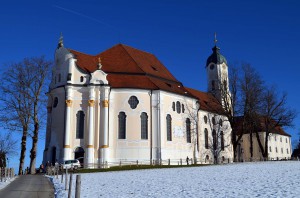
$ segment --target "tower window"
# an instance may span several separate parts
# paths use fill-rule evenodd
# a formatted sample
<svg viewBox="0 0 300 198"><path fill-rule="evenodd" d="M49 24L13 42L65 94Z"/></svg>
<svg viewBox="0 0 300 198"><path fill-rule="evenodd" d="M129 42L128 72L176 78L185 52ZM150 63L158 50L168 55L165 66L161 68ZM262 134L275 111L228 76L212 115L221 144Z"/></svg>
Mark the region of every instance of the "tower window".
<svg viewBox="0 0 300 198"><path fill-rule="evenodd" d="M185 111L185 108L183 103L182 105L182 113L186 112Z"/></svg>
<svg viewBox="0 0 300 198"><path fill-rule="evenodd" d="M83 111L78 111L76 115L77 122L76 127L76 139L83 139L84 133L84 118L85 116Z"/></svg>
<svg viewBox="0 0 300 198"><path fill-rule="evenodd" d="M172 106L173 111L175 111L175 101L174 103L173 101Z"/></svg>
<svg viewBox="0 0 300 198"><path fill-rule="evenodd" d="M213 129L212 133L213 139L213 149L216 150L217 150L217 135L215 130Z"/></svg>
<svg viewBox="0 0 300 198"><path fill-rule="evenodd" d="M80 78L80 82L83 82L84 78L82 75Z"/></svg>
<svg viewBox="0 0 300 198"><path fill-rule="evenodd" d="M208 120L207 116L204 116L204 121L206 125Z"/></svg>
<svg viewBox="0 0 300 198"><path fill-rule="evenodd" d="M119 134L119 139L126 139L126 116L125 112L120 112L118 116L119 122L119 127L118 125L119 131L118 136Z"/></svg>
<svg viewBox="0 0 300 198"><path fill-rule="evenodd" d="M58 98L56 96L54 99L53 107L56 108L58 104Z"/></svg>
<svg viewBox="0 0 300 198"><path fill-rule="evenodd" d="M167 141L172 141L172 135L171 131L172 127L172 119L170 114L167 114L166 119L167 124L166 122L167 126Z"/></svg>
<svg viewBox="0 0 300 198"><path fill-rule="evenodd" d="M212 83L212 90L215 90L215 81L213 79L211 83Z"/></svg>
<svg viewBox="0 0 300 198"><path fill-rule="evenodd" d="M141 119L141 139L148 139L148 117L147 113L143 112L142 112L140 117Z"/></svg>

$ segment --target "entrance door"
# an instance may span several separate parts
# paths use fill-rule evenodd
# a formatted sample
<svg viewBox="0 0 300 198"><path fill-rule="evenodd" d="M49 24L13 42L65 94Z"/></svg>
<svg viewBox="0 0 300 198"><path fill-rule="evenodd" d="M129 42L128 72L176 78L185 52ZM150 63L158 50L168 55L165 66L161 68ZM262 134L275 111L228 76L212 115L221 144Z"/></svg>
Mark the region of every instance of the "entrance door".
<svg viewBox="0 0 300 198"><path fill-rule="evenodd" d="M82 166L84 163L84 153L85 153L83 148L81 147L77 147L75 150L75 159L78 159L80 162Z"/></svg>

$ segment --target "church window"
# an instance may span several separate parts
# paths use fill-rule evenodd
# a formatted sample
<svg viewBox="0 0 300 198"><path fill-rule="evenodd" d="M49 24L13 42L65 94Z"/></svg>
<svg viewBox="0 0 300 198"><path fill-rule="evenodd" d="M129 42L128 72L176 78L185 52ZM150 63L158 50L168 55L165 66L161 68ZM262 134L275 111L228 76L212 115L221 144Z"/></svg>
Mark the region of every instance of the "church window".
<svg viewBox="0 0 300 198"><path fill-rule="evenodd" d="M179 101L177 101L176 104L176 110L179 115L181 112L181 105Z"/></svg>
<svg viewBox="0 0 300 198"><path fill-rule="evenodd" d="M287 148L287 154L289 154L289 150Z"/></svg>
<svg viewBox="0 0 300 198"><path fill-rule="evenodd" d="M217 136L216 131L214 128L212 132L213 142L213 149L216 150L217 148Z"/></svg>
<svg viewBox="0 0 300 198"><path fill-rule="evenodd" d="M59 74L58 77L58 82L61 82L61 74Z"/></svg>
<svg viewBox="0 0 300 198"><path fill-rule="evenodd" d="M187 143L191 143L191 123L189 118L187 118L186 121L186 131L187 137L186 135L187 139Z"/></svg>
<svg viewBox="0 0 300 198"><path fill-rule="evenodd" d="M126 116L125 112L120 112L118 116L119 122L119 127L118 125L119 132L118 130L119 139L126 139Z"/></svg>
<svg viewBox="0 0 300 198"><path fill-rule="evenodd" d="M183 103L182 105L182 113L186 112L185 111L185 108Z"/></svg>
<svg viewBox="0 0 300 198"><path fill-rule="evenodd" d="M205 137L205 148L208 149L209 148L208 141L208 131L205 127L204 131Z"/></svg>
<svg viewBox="0 0 300 198"><path fill-rule="evenodd" d="M286 143L288 143L288 139L286 137Z"/></svg>
<svg viewBox="0 0 300 198"><path fill-rule="evenodd" d="M210 67L211 70L215 69L214 68L214 64L211 64Z"/></svg>
<svg viewBox="0 0 300 198"><path fill-rule="evenodd" d="M225 147L224 142L224 134L222 130L220 134L221 136L221 149L223 152Z"/></svg>
<svg viewBox="0 0 300 198"><path fill-rule="evenodd" d="M271 146L269 146L269 152L272 152Z"/></svg>
<svg viewBox="0 0 300 198"><path fill-rule="evenodd" d="M148 117L147 113L143 112L142 112L140 117L141 119L141 139L148 139Z"/></svg>
<svg viewBox="0 0 300 198"><path fill-rule="evenodd" d="M215 125L216 124L215 117L212 117L212 123Z"/></svg>
<svg viewBox="0 0 300 198"><path fill-rule="evenodd" d="M58 98L56 96L54 99L53 107L56 108L58 104Z"/></svg>
<svg viewBox="0 0 300 198"><path fill-rule="evenodd" d="M135 109L139 103L139 101L136 96L131 96L128 101L129 104L132 109Z"/></svg>
<svg viewBox="0 0 300 198"><path fill-rule="evenodd" d="M281 152L283 155L283 148L281 148Z"/></svg>
<svg viewBox="0 0 300 198"><path fill-rule="evenodd" d="M282 142L282 137L280 137L280 142Z"/></svg>
<svg viewBox="0 0 300 198"><path fill-rule="evenodd" d="M207 116L204 116L204 121L206 125L208 120Z"/></svg>
<svg viewBox="0 0 300 198"><path fill-rule="evenodd" d="M277 141L276 134L274 137L275 141Z"/></svg>
<svg viewBox="0 0 300 198"><path fill-rule="evenodd" d="M80 78L80 82L83 82L84 78L82 75Z"/></svg>
<svg viewBox="0 0 300 198"><path fill-rule="evenodd" d="M167 141L172 141L172 131L171 133L172 127L172 119L170 114L167 114L166 118L167 126Z"/></svg>
<svg viewBox="0 0 300 198"><path fill-rule="evenodd" d="M173 111L175 111L175 101L174 103L173 101L172 106Z"/></svg>
<svg viewBox="0 0 300 198"><path fill-rule="evenodd" d="M72 77L72 73L68 73L67 80L68 81L70 81Z"/></svg>
<svg viewBox="0 0 300 198"><path fill-rule="evenodd" d="M278 150L276 146L275 149L276 153L278 153Z"/></svg>
<svg viewBox="0 0 300 198"><path fill-rule="evenodd" d="M211 83L212 83L212 90L215 90L215 81L213 79Z"/></svg>
<svg viewBox="0 0 300 198"><path fill-rule="evenodd" d="M219 124L222 128L223 122L223 120L221 118L219 121Z"/></svg>
<svg viewBox="0 0 300 198"><path fill-rule="evenodd" d="M76 128L76 139L83 139L84 133L84 118L85 116L83 111L78 111L76 115L76 121L77 119Z"/></svg>

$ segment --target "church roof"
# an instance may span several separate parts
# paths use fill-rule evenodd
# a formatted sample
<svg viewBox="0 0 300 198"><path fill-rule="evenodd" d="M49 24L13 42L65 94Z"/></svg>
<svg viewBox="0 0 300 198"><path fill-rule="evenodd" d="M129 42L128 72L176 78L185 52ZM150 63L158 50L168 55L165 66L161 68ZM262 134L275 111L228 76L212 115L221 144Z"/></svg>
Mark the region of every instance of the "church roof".
<svg viewBox="0 0 300 198"><path fill-rule="evenodd" d="M223 114L224 112L224 111L219 101L210 93L202 92L194 89L188 88L186 89L199 100L200 104L200 109L206 111L213 112L211 113Z"/></svg>
<svg viewBox="0 0 300 198"><path fill-rule="evenodd" d="M98 67L98 59L100 56L103 71L108 74L107 79L112 88L135 88L155 90L159 89L175 93L192 97L193 96L168 70L153 54L136 49L122 44L118 44L107 50L96 55L89 55L70 49L69 51L74 55L77 60L76 64L81 69L89 73L94 72Z"/></svg>
<svg viewBox="0 0 300 198"><path fill-rule="evenodd" d="M220 64L224 63L227 64L227 62L226 58L222 55L221 56L220 50L221 49L216 46L215 45L212 49L213 53L209 56L207 60L206 67L211 63Z"/></svg>

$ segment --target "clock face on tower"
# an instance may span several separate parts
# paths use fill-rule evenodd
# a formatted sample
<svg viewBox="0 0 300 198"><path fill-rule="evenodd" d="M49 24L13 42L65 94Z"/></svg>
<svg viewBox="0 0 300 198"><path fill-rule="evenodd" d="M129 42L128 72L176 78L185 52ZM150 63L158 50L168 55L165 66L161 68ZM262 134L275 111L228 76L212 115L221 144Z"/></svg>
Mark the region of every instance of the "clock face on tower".
<svg viewBox="0 0 300 198"><path fill-rule="evenodd" d="M214 64L211 64L210 67L211 70L215 69L214 68Z"/></svg>

